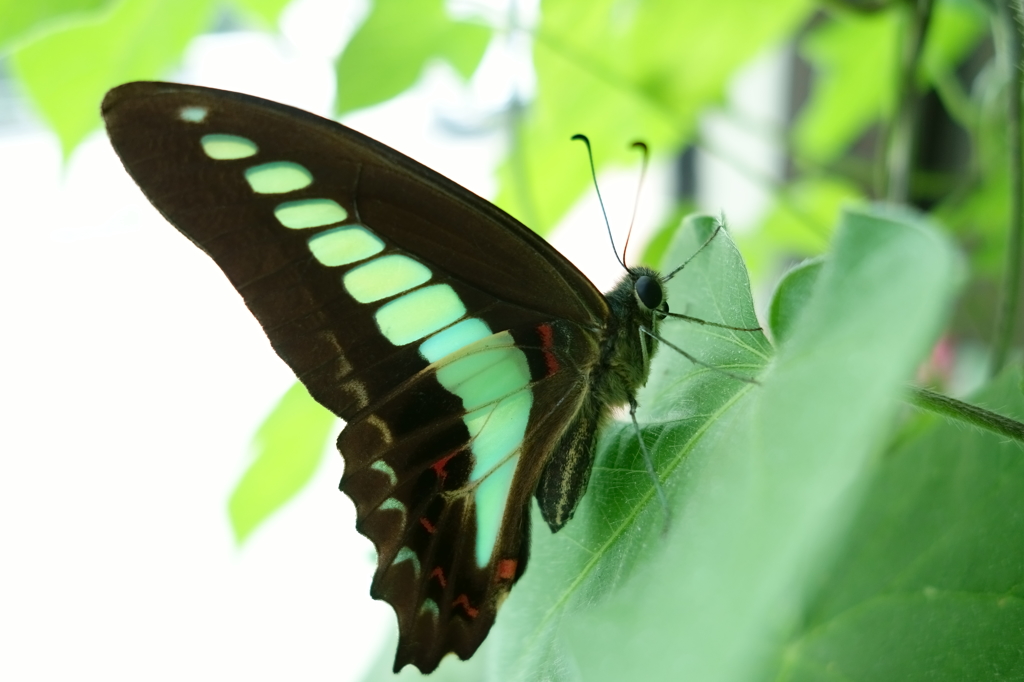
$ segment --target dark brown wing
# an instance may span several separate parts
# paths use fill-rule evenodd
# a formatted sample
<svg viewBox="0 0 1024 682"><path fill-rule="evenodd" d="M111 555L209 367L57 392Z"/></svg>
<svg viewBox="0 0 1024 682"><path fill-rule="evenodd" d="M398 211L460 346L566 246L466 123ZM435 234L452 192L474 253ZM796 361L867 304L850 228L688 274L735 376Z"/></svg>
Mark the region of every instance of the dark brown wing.
<svg viewBox="0 0 1024 682"><path fill-rule="evenodd" d="M347 463L342 488L356 501L360 530L374 541L381 557L371 593L395 606L401 633L396 669L408 661L431 671L448 650L468 658L487 634L500 599L526 566L529 500L552 445L574 413L610 313L603 297L575 267L528 229L491 204L397 152L336 123L293 108L241 94L183 85L139 82L123 85L109 92L101 107L112 143L129 172L161 214L217 262L262 325L274 347L320 403L349 422L338 443ZM488 357L499 358L516 378L506 392L491 394L477 385L496 378L473 363ZM515 464L499 471L486 468L493 459ZM476 491L499 489L500 504Z"/></svg>
<svg viewBox="0 0 1024 682"><path fill-rule="evenodd" d="M460 351L406 381L399 390L347 426L337 442L347 461L341 487L356 503L358 530L374 540L378 553L378 567L370 594L395 605L401 635L395 663L396 672L411 661L426 673L434 669L444 655L452 650L465 660L484 641L505 596L524 571L528 561L531 499L538 479L552 449L581 406L590 369L598 350L592 335L570 323L559 321L492 336ZM405 419L429 409L425 405L444 392L436 377L446 366L503 352L503 336L510 336L516 351L525 354L531 380L517 390L498 389L483 405L484 427L470 434L461 405L441 404L434 408L433 419L422 421ZM480 458L473 445L505 427L485 421L500 412L502 404L522 399L531 401L529 423L520 440L512 436L503 440L515 472L500 502L501 515L493 545L485 559L479 556L480 520L494 514L480 514L479 504L488 504L477 492L489 479L488 473L474 480L473 471ZM473 376L497 384L487 373L496 366L487 360ZM407 424L401 431L388 425Z"/></svg>

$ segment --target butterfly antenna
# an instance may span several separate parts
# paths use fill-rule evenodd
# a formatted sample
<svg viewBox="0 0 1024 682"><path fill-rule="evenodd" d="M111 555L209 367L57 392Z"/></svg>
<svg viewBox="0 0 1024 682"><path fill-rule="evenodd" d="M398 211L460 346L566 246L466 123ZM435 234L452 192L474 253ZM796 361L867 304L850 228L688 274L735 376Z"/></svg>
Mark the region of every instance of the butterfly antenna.
<svg viewBox="0 0 1024 682"><path fill-rule="evenodd" d="M615 245L610 224L597 181L591 146L589 139L584 134L574 134L571 139L583 141L587 148L588 155L593 182L599 201L610 241L616 258L622 267L628 271L623 259L619 257L617 249Z"/></svg>
<svg viewBox="0 0 1024 682"><path fill-rule="evenodd" d="M640 195L644 182L649 163L649 148L643 141L637 141L632 143L632 148L641 150L642 157L640 177L638 185L631 219L624 246L622 257L623 264L626 259L629 242L635 222L640 200Z"/></svg>
<svg viewBox="0 0 1024 682"><path fill-rule="evenodd" d="M714 231L708 239L702 244L700 248L677 268L663 278L663 282L669 281L700 253L703 249L709 245L713 239L717 236L719 232L724 226L724 220L720 219Z"/></svg>
<svg viewBox="0 0 1024 682"><path fill-rule="evenodd" d="M636 416L638 405L636 399L631 396L629 400L630 408L630 415L637 437L644 462L657 496L665 514L662 531L663 535L667 534L670 525L671 515L666 495L660 479L654 467L653 460L646 444Z"/></svg>

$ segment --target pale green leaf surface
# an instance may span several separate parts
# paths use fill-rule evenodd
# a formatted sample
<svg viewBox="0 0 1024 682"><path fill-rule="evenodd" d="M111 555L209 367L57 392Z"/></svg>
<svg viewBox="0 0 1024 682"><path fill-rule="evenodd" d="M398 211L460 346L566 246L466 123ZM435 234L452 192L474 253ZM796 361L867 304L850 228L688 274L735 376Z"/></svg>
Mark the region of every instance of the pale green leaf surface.
<svg viewBox="0 0 1024 682"><path fill-rule="evenodd" d="M127 0L100 18L48 35L16 52L13 61L14 69L39 112L58 135L66 156L90 132L100 124L100 104L106 91L116 85L130 81L158 77L177 61L189 41L209 24L213 5L212 0L177 0L171 3L160 0Z"/></svg>
<svg viewBox="0 0 1024 682"><path fill-rule="evenodd" d="M335 416L313 400L301 383L296 383L287 391L255 434L253 445L255 458L237 484L229 499L229 515L237 541L241 543L266 519L296 495L310 480L322 458L337 420Z"/></svg>
<svg viewBox="0 0 1024 682"><path fill-rule="evenodd" d="M636 154L629 145L638 138L647 142L655 154L672 153L693 134L699 111L720 99L731 74L754 56L780 40L814 8L806 0L783 0L767 3L750 0L722 0L712 3L653 0L631 3L608 0L581 3L570 0L544 1L534 49L537 84L537 98L518 128L512 157L499 170L501 186L497 203L539 232L547 233L591 183L585 154L570 142L571 135L584 132L593 141L596 166L636 164Z"/></svg>
<svg viewBox="0 0 1024 682"><path fill-rule="evenodd" d="M670 499L673 520L667 536L660 535L664 516L640 459L632 429L622 424L606 433L590 487L575 520L554 537L536 520L531 566L498 617L502 679L676 679L681 675L704 681L759 679L770 670L843 537L842 530L858 506L871 470L872 456L888 432L903 384L935 338L956 280L956 257L945 241L914 217L873 211L847 214L814 293L777 358L760 374L761 386L743 383L689 363L662 348L648 388L641 396L645 436ZM753 315L741 260L731 243L717 239L672 282L671 308L714 321L748 325ZM701 359L738 373L757 373L771 355L762 335L670 322L665 335ZM696 229L682 230L670 261L680 262L699 245L710 227L706 218Z"/></svg>
<svg viewBox="0 0 1024 682"><path fill-rule="evenodd" d="M777 681L841 680L845 682L929 682L1024 679L1024 542L1024 452L1019 444L998 435L928 415L927 424L886 454L825 585L810 605L801 627L791 634ZM1016 419L1024 418L1020 367L1014 367L970 402L997 409Z"/></svg>
<svg viewBox="0 0 1024 682"><path fill-rule="evenodd" d="M593 602L607 598L614 588L657 555L665 513L656 498L631 426L618 422L603 434L598 458L587 493L573 521L554 536L535 512L531 564L499 615L494 635L495 669L506 673L501 679L574 679L569 671L586 665L582 659L590 653L568 650L559 634L562 621L578 610L586 620L592 612L584 610ZM658 351L647 389L639 396L646 437L659 472L674 502L692 449L700 443L707 428L728 413L731 405L754 387L703 367L694 367L665 347ZM671 309L713 321L746 326L757 325L747 279L740 255L723 231L672 280L669 296ZM762 334L699 327L688 322L670 321L661 328L667 338L702 360L745 376L756 373L767 363L772 351ZM716 222L710 217L686 220L663 267L681 264L705 242ZM621 679L658 679L627 675Z"/></svg>
<svg viewBox="0 0 1024 682"><path fill-rule="evenodd" d="M336 63L337 89L336 111L341 113L383 102L413 86L430 59L445 59L465 77L472 74L483 55L491 34L490 29L480 25L451 19L447 14L442 0L427 0L411 3L406 0L377 0L369 16L346 46Z"/></svg>
<svg viewBox="0 0 1024 682"><path fill-rule="evenodd" d="M94 13L105 5L111 4L112 0L0 0L0 53L7 51L13 44L29 42L42 32L73 24Z"/></svg>

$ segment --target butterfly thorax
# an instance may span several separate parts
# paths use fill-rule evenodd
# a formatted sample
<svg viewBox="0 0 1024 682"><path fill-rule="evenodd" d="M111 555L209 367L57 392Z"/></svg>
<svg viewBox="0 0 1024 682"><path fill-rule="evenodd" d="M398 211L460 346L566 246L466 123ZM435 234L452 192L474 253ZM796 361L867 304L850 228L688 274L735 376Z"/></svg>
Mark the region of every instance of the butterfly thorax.
<svg viewBox="0 0 1024 682"><path fill-rule="evenodd" d="M657 341L652 335L657 334L658 326L668 308L658 273L647 267L633 267L627 272L612 290L604 294L612 313L602 345L601 362L594 372L594 390L600 402L612 408L628 404L647 380L650 369L650 361L657 349Z"/></svg>

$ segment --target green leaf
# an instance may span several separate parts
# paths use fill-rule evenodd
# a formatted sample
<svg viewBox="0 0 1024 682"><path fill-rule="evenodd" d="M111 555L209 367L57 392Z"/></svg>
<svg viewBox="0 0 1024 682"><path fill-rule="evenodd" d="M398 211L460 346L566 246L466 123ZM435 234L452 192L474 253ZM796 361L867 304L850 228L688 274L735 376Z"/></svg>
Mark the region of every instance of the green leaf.
<svg viewBox="0 0 1024 682"><path fill-rule="evenodd" d="M475 70L490 40L492 30L481 25L452 19L446 13L443 0L421 0L415 3L404 0L376 0L369 16L347 45L336 63L338 85L336 107L338 114L376 104L396 96L414 85L430 59L444 59L467 79Z"/></svg>
<svg viewBox="0 0 1024 682"><path fill-rule="evenodd" d="M657 154L671 154L693 135L699 112L722 97L726 84L736 69L781 39L815 8L805 0L779 0L769 3L752 0L723 0L713 3L648 0L643 2L548 0L542 6L541 23L535 36L534 59L537 76L537 98L518 128L512 155L499 171L501 186L497 203L540 233L548 232L589 185L590 177L585 156L570 141L571 135L583 132L593 140L596 167L636 163L632 142L643 138Z"/></svg>
<svg viewBox="0 0 1024 682"><path fill-rule="evenodd" d="M769 327L777 344L784 344L791 334L801 314L812 297L813 289L824 263L823 259L818 258L806 261L794 267L784 275L777 287L769 308Z"/></svg>
<svg viewBox="0 0 1024 682"><path fill-rule="evenodd" d="M935 4L926 42L921 54L921 82L933 82L947 74L953 74L985 36L987 19L985 10L976 2L969 0L943 0Z"/></svg>
<svg viewBox="0 0 1024 682"><path fill-rule="evenodd" d="M115 85L129 81L157 77L177 61L189 41L210 23L213 5L212 0L177 0L172 3L161 0L127 0L102 17L49 35L26 46L15 53L12 66L33 102L49 125L58 133L65 156L100 123L99 106L105 92Z"/></svg>
<svg viewBox="0 0 1024 682"><path fill-rule="evenodd" d="M261 24L265 27L272 28L276 26L279 16L286 6L290 4L291 0L230 0L236 6L246 15L257 20Z"/></svg>
<svg viewBox="0 0 1024 682"><path fill-rule="evenodd" d="M992 63L974 82L974 99L977 104L977 116L972 125L972 172L960 191L952 193L935 210L936 217L958 234L961 241L968 245L973 273L995 279L1000 276L1006 263L1006 240L1010 227L1010 192L1009 165L1007 151L1010 147L1006 122L1007 92L1006 72ZM971 325L985 325L984 321L972 319Z"/></svg>
<svg viewBox="0 0 1024 682"><path fill-rule="evenodd" d="M906 29L898 2L885 11L873 13L835 12L830 19L808 33L800 45L801 52L817 72L813 93L800 114L794 130L794 141L799 152L816 163L826 163L836 159L873 124L890 115L895 104L897 66L901 32ZM924 86L937 80L947 79L984 35L985 14L976 4L962 0L943 0L935 4L927 38L921 57L919 84Z"/></svg>
<svg viewBox="0 0 1024 682"><path fill-rule="evenodd" d="M310 480L322 458L337 418L313 400L301 383L295 383L284 395L254 436L253 445L256 454L255 459L239 481L231 495L228 506L231 521L237 542L242 543L265 520L297 494Z"/></svg>
<svg viewBox="0 0 1024 682"><path fill-rule="evenodd" d="M1006 235L1009 229L1009 196L1010 186L1008 174L1004 169L993 169L991 173L986 173L967 192L951 201L936 208L934 215L972 247L970 253L973 274L997 278L1005 266Z"/></svg>
<svg viewBox="0 0 1024 682"><path fill-rule="evenodd" d="M1024 672L1024 654L1018 634L1024 627L1024 529L1024 459L1020 446L1002 436L929 416L927 426L885 455L827 581L807 608L805 620L791 636L778 680L789 682L826 679L881 682L894 682L1020 679ZM1020 419L1024 414L1020 368L1014 368L972 399Z"/></svg>
<svg viewBox="0 0 1024 682"><path fill-rule="evenodd" d="M677 322L664 325L667 337L702 360L737 373L760 373L761 385L752 385L688 363L665 347L659 352L647 391L642 394L644 435L669 496L672 524L663 536L664 516L642 462L632 428L618 423L605 434L591 486L574 521L554 536L536 518L531 566L512 594L498 619L499 668L507 678L569 680L568 669L587 680L672 679L678 670L701 681L765 679L772 670L845 537L844 532L870 480L872 457L888 433L905 382L936 336L957 278L957 259L947 243L916 217L875 209L847 214L812 296L775 361L761 371L771 352L763 336ZM736 250L721 234L674 279L669 294L673 310L742 326L754 319L746 277ZM681 263L710 233L710 220L704 219L681 231L673 259Z"/></svg>
<svg viewBox="0 0 1024 682"><path fill-rule="evenodd" d="M37 37L44 31L53 30L61 26L74 23L88 16L106 5L111 5L113 0L35 0L28 2L21 0L0 0L0 53L6 52L12 44L28 42Z"/></svg>
<svg viewBox="0 0 1024 682"><path fill-rule="evenodd" d="M666 512L658 502L631 425L618 422L604 432L598 458L587 493L573 521L553 536L539 516L535 514L530 566L501 611L495 633L499 669L516 672L509 679L563 679L553 673L561 666L578 667L590 652L567 650L560 634L562 622L578 611L585 620L593 613L585 608L613 591L636 570L649 565L657 556ZM674 523L679 524L680 482L690 475L687 471L694 446L702 442L708 427L729 414L736 402L756 387L703 367L695 367L665 346L659 349L647 387L639 397L645 438L671 501ZM671 309L708 320L739 326L757 326L747 276L740 256L724 229L672 280L668 293ZM665 321L660 330L665 337L700 360L735 373L754 375L766 365L773 351L762 334L711 328L681 321ZM666 262L680 264L695 253L713 232L718 221L705 216L685 220ZM660 676L626 675L620 679L664 679Z"/></svg>
<svg viewBox="0 0 1024 682"><path fill-rule="evenodd" d="M891 112L894 105L898 37L901 24L897 10L889 10L872 14L837 13L808 34L800 44L801 52L817 72L814 90L799 115L794 131L794 141L799 152L819 164L836 159L870 125Z"/></svg>

